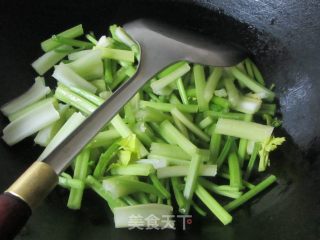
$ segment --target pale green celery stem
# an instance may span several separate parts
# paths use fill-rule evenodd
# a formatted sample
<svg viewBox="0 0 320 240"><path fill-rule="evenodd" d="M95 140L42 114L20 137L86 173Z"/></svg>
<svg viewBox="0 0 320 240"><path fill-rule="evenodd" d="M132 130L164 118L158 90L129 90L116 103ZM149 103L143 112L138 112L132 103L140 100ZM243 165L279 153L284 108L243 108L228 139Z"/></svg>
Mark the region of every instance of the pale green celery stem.
<svg viewBox="0 0 320 240"><path fill-rule="evenodd" d="M33 109L19 118L15 120L8 125L3 129L3 140L9 145L13 145L17 143L27 137L35 133L56 121L61 117L58 112L55 108L52 102L48 102L44 104Z"/></svg>
<svg viewBox="0 0 320 240"><path fill-rule="evenodd" d="M211 211L221 222L225 225L229 224L232 220L232 216L212 197L199 183L195 191L195 192L198 197Z"/></svg>
<svg viewBox="0 0 320 240"><path fill-rule="evenodd" d="M43 77L36 77L35 79L35 83L24 93L18 97L3 105L1 108L2 113L7 116L14 114L14 113L19 111L43 98L48 94L50 93L50 88L45 86L45 81Z"/></svg>
<svg viewBox="0 0 320 240"><path fill-rule="evenodd" d="M244 60L245 67L247 72L249 76L249 77L254 78L254 75L250 59L248 58Z"/></svg>
<svg viewBox="0 0 320 240"><path fill-rule="evenodd" d="M86 49L88 50L83 50L70 53L68 56L68 60L73 61L78 59L86 55L91 52L92 52L92 49Z"/></svg>
<svg viewBox="0 0 320 240"><path fill-rule="evenodd" d="M245 174L245 179L247 180L249 179L257 157L259 150L261 146L261 144L257 143L255 143L254 146L254 148L249 160Z"/></svg>
<svg viewBox="0 0 320 240"><path fill-rule="evenodd" d="M175 124L178 129L184 136L188 138L189 136L187 128L183 124L177 117L173 115L172 117Z"/></svg>
<svg viewBox="0 0 320 240"><path fill-rule="evenodd" d="M148 164L152 164L155 169L163 168L168 166L168 161L165 159L149 158L151 159L141 159L135 162L137 163Z"/></svg>
<svg viewBox="0 0 320 240"><path fill-rule="evenodd" d="M130 206L138 205L139 204L136 200L129 196L123 196L122 199Z"/></svg>
<svg viewBox="0 0 320 240"><path fill-rule="evenodd" d="M39 157L38 160L42 160L50 154L55 148L81 124L85 119L85 117L80 113L74 113L66 122L52 139L50 142Z"/></svg>
<svg viewBox="0 0 320 240"><path fill-rule="evenodd" d="M164 160L165 161L170 165L188 165L190 164L190 160L176 158L174 157L160 155L154 154L153 155L152 153L148 155L148 159Z"/></svg>
<svg viewBox="0 0 320 240"><path fill-rule="evenodd" d="M261 142L269 138L270 138L274 128L270 126L260 124L256 123L229 119L224 119L220 118L217 123L215 130L215 133L220 134L237 137Z"/></svg>
<svg viewBox="0 0 320 240"><path fill-rule="evenodd" d="M101 52L101 57L104 59L120 60L125 61L132 63L134 62L134 52L132 51L116 49L106 48L101 47L97 47L94 49L99 49Z"/></svg>
<svg viewBox="0 0 320 240"><path fill-rule="evenodd" d="M187 128L201 139L207 142L211 141L210 140L209 136L208 136L198 127L191 121L182 113L176 108L175 108L171 110L171 114L184 124Z"/></svg>
<svg viewBox="0 0 320 240"><path fill-rule="evenodd" d="M105 79L96 79L98 80L94 80L90 82L97 88L97 92L99 93L99 96L101 92L105 92L107 90L105 81L103 80Z"/></svg>
<svg viewBox="0 0 320 240"><path fill-rule="evenodd" d="M248 140L246 139L241 138L239 141L238 153L240 166L242 167L243 165L246 154L247 144L248 144ZM246 114L244 121L248 121L248 122L252 121L253 115L250 114Z"/></svg>
<svg viewBox="0 0 320 240"><path fill-rule="evenodd" d="M175 198L179 208L179 212L184 214L186 209L185 210L186 204L186 199L184 197L182 192L180 188L182 185L182 183L180 179L176 177L172 177L171 180L172 187L174 194Z"/></svg>
<svg viewBox="0 0 320 240"><path fill-rule="evenodd" d="M169 190L168 192L166 188L163 184L154 173L152 174L149 175L149 176L152 182L154 187L160 192L163 196L164 197L167 199L169 199L171 196ZM162 198L161 195L160 198Z"/></svg>
<svg viewBox="0 0 320 240"><path fill-rule="evenodd" d="M187 176L189 171L190 164L193 162L191 161L189 165L171 166L157 169L157 175L159 179L173 177L178 177ZM217 170L217 166L215 165L201 165L199 171L199 176L203 176L212 177L216 175Z"/></svg>
<svg viewBox="0 0 320 240"><path fill-rule="evenodd" d="M143 176L147 176L155 171L155 170L151 164L129 164L131 165L123 166L115 166L112 168L111 169L111 174L114 175L130 175Z"/></svg>
<svg viewBox="0 0 320 240"><path fill-rule="evenodd" d="M199 123L199 127L202 129L204 129L211 125L213 123L213 119L212 118L208 116L209 117L207 117L200 121L202 122Z"/></svg>
<svg viewBox="0 0 320 240"><path fill-rule="evenodd" d="M91 148L104 147L106 147L110 145L114 142L121 137L117 130L113 129L109 129L111 130L108 130L100 132L91 140L90 145Z"/></svg>
<svg viewBox="0 0 320 240"><path fill-rule="evenodd" d="M186 92L182 78L179 78L177 81L177 86L181 99L183 104L189 104L188 98Z"/></svg>
<svg viewBox="0 0 320 240"><path fill-rule="evenodd" d="M195 83L196 91L196 95L199 108L200 111L203 111L208 110L208 102L205 100L204 95L205 86L206 84L205 79L204 68L202 65L196 64L195 64L193 68L193 74Z"/></svg>
<svg viewBox="0 0 320 240"><path fill-rule="evenodd" d="M55 35L67 38L75 38L84 34L83 28L81 24L79 24L58 34ZM42 42L41 43L41 48L46 52L56 48L56 47L60 46L60 43L56 41L52 38L50 38Z"/></svg>
<svg viewBox="0 0 320 240"><path fill-rule="evenodd" d="M211 155L210 162L214 164L216 163L220 152L221 146L221 137L223 137L219 134L217 134L213 131L212 131L210 143L210 151ZM214 128L215 130L215 127Z"/></svg>
<svg viewBox="0 0 320 240"><path fill-rule="evenodd" d="M242 192L237 191L233 190L233 191L225 189L222 189L221 186L217 185L214 183L204 178L199 178L199 182L203 187L212 192L216 194L230 198L236 199L242 195Z"/></svg>
<svg viewBox="0 0 320 240"><path fill-rule="evenodd" d="M73 92L86 99L92 103L98 106L102 105L103 104L105 100L104 99L97 96L88 91L84 90L80 88L74 87L69 87L69 89Z"/></svg>
<svg viewBox="0 0 320 240"><path fill-rule="evenodd" d="M170 112L173 108L176 108L183 112L192 113L197 113L198 111L198 106L196 105L188 104L190 105L182 104L174 104L168 103L156 102L142 101L141 99L140 104L141 108L149 107L152 108L162 111L166 112Z"/></svg>
<svg viewBox="0 0 320 240"><path fill-rule="evenodd" d="M57 49L62 51L64 52L58 52L54 50L47 52L33 62L31 65L34 69L39 75L43 75L49 70L56 64L66 56L68 52L68 50L72 50L72 47L70 46L62 46Z"/></svg>
<svg viewBox="0 0 320 240"><path fill-rule="evenodd" d="M178 146L164 143L157 143L155 142L151 144L150 152L153 153L157 153L166 156L174 157L184 159L191 159L189 155L183 150Z"/></svg>
<svg viewBox="0 0 320 240"><path fill-rule="evenodd" d="M214 94L214 92L216 89L218 83L222 75L223 69L219 67L215 67L212 72L208 78L207 83L205 87L204 93L204 99L208 102L210 101Z"/></svg>
<svg viewBox="0 0 320 240"><path fill-rule="evenodd" d="M136 116L135 116L138 121L149 122L161 122L167 119L169 120L170 118L170 116L166 115L166 114L159 110L148 107L144 108L146 109L141 109L136 112Z"/></svg>
<svg viewBox="0 0 320 240"><path fill-rule="evenodd" d="M243 185L249 189L251 189L255 187L255 185L251 183L246 181L243 179L242 181ZM228 173L223 172L219 172L218 176L219 176L226 179L230 180L230 177Z"/></svg>
<svg viewBox="0 0 320 240"><path fill-rule="evenodd" d="M242 176L238 158L236 153L232 151L228 158L229 173L230 179L230 186L232 187L236 187L240 189L242 188Z"/></svg>
<svg viewBox="0 0 320 240"><path fill-rule="evenodd" d="M265 85L265 82L263 77L261 73L255 64L251 61L251 64L254 76L255 76L255 78L260 84Z"/></svg>
<svg viewBox="0 0 320 240"><path fill-rule="evenodd" d="M70 189L71 188L80 189L84 189L85 185L83 181L76 179L68 178L60 176L59 175L59 180L58 185L64 188Z"/></svg>

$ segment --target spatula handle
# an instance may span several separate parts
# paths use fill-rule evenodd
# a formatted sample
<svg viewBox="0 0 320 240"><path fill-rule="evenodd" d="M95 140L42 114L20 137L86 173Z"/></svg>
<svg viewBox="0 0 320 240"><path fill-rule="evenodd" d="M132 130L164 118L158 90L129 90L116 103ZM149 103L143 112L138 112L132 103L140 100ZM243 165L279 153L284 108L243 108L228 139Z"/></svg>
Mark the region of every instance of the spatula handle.
<svg viewBox="0 0 320 240"><path fill-rule="evenodd" d="M6 240L13 239L20 231L27 221L31 214L31 209L28 204L19 198L9 193L5 193L0 195L0 239Z"/></svg>

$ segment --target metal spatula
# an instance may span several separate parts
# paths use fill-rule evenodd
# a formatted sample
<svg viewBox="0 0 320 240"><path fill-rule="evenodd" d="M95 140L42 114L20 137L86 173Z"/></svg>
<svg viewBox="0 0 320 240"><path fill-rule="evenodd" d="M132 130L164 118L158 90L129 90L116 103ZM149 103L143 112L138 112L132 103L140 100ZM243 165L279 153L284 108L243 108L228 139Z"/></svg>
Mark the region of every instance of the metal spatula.
<svg viewBox="0 0 320 240"><path fill-rule="evenodd" d="M135 75L122 86L102 105L90 116L66 139L47 157L42 161L36 161L5 193L0 196L0 239L10 239L18 232L25 223L31 214L31 210L37 206L57 184L59 174L65 169L84 146L112 119L128 100L133 97L138 90L152 77L158 72L170 64L181 60L215 66L231 66L236 64L245 58L245 52L233 46L222 44L195 34L189 33L170 26L147 20L137 20L124 25L125 30L133 37L140 47L141 53L141 58L138 69Z"/></svg>

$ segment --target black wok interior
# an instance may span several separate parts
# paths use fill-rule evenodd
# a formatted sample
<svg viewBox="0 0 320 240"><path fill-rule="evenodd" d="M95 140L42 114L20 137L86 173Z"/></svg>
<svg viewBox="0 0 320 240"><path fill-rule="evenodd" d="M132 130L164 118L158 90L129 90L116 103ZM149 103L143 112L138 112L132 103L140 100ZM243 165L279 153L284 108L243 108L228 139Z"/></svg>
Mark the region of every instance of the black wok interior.
<svg viewBox="0 0 320 240"><path fill-rule="evenodd" d="M104 0L86 1L10 1L0 0L0 105L20 94L32 84L35 74L29 64L41 54L39 43L50 35L82 22L86 30L94 30L98 35L106 32L109 24L114 23L121 24L136 18L147 17L158 19L241 45L247 49L262 71L269 84L275 83L277 95L283 118L283 127L275 133L287 136L287 141L280 151L272 155L272 165L269 171L279 177L276 185L234 213L234 223L224 227L211 215L203 219L194 216L192 225L187 226L187 231L178 230L174 231L135 231L114 229L112 215L104 202L91 193L85 196L82 211L70 211L65 206L67 193L57 188L34 213L28 224L17 239L75 240L90 239L215 239L231 240L236 239L311 240L320 238L320 161L319 157L320 133L319 121L320 111L320 44L320 26L318 22L320 15L320 3L316 0L301 1L297 0L231 0L227 1L211 0L187 1L127 1L123 0L111 1ZM0 190L3 191L36 157L40 151L30 139L11 148L0 142ZM1 129L8 121L1 115Z"/></svg>

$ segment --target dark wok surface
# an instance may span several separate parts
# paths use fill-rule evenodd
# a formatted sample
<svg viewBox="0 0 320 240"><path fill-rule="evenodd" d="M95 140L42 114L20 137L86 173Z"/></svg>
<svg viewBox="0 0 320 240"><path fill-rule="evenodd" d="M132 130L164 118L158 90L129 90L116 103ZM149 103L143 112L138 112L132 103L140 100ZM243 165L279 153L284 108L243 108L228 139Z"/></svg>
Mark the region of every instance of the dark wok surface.
<svg viewBox="0 0 320 240"><path fill-rule="evenodd" d="M248 206L242 208L234 213L234 222L225 228L211 216L204 219L194 218L187 231L134 231L114 229L112 217L103 202L90 193L86 196L82 210L77 212L67 210L65 206L66 194L60 190L55 190L40 208L36 210L22 234L17 239L76 240L87 239L190 239L270 239L293 240L298 239L311 240L320 238L320 161L319 157L320 133L319 121L320 117L320 70L319 66L320 58L320 26L318 22L320 15L320 5L318 1L281 0L277 1L265 0L257 1L239 0L221 1L215 0L187 1L55 1L8 1L0 0L0 76L1 82L0 93L0 105L20 93L31 85L36 75L28 64L41 54L39 43L54 33L82 22L87 30L93 30L99 34L105 32L110 23L122 23L140 17L154 17L231 41L239 44L248 49L270 83L275 82L284 122L283 127L277 133L287 136L288 140L280 152L274 154L270 171L279 177L278 185L261 195ZM30 139L12 148L0 142L0 190L4 190L36 157L40 151ZM1 115L1 129L7 122Z"/></svg>

